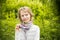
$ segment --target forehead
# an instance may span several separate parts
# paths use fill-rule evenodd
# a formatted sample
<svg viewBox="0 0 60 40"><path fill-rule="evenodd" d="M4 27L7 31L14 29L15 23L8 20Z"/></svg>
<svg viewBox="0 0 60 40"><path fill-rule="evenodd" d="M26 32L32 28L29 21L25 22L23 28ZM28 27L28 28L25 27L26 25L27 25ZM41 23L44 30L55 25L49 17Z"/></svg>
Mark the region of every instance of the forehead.
<svg viewBox="0 0 60 40"><path fill-rule="evenodd" d="M20 11L21 16L22 15L27 14L30 14L26 11Z"/></svg>

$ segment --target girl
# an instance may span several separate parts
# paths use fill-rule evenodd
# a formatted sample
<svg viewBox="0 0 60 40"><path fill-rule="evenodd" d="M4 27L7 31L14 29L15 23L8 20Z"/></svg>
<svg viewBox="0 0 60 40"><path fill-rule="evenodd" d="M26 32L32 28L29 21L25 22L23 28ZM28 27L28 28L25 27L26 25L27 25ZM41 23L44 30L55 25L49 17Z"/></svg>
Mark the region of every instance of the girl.
<svg viewBox="0 0 60 40"><path fill-rule="evenodd" d="M21 24L17 24L16 28L15 29L15 40L40 40L40 30L38 26L33 24L32 19L33 15L31 9L30 8L25 6L26 7L21 7L18 11L19 15L18 13L19 17L19 18L21 22Z"/></svg>

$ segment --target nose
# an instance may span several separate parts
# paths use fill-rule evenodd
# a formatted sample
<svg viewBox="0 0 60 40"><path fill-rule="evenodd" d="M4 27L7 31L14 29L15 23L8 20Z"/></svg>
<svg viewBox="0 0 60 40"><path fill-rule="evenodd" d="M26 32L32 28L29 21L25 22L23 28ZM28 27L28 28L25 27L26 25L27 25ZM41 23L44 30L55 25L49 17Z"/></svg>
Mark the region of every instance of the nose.
<svg viewBox="0 0 60 40"><path fill-rule="evenodd" d="M25 18L26 18L25 14L24 17Z"/></svg>

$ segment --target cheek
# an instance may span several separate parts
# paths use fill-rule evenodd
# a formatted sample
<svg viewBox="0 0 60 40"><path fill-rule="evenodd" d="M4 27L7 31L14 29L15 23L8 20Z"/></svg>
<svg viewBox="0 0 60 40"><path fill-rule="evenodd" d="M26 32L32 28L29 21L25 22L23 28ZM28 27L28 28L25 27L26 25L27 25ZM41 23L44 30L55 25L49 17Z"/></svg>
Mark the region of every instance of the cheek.
<svg viewBox="0 0 60 40"><path fill-rule="evenodd" d="M21 21L22 20L25 18L21 17Z"/></svg>
<svg viewBox="0 0 60 40"><path fill-rule="evenodd" d="M27 19L30 20L31 18L30 14Z"/></svg>

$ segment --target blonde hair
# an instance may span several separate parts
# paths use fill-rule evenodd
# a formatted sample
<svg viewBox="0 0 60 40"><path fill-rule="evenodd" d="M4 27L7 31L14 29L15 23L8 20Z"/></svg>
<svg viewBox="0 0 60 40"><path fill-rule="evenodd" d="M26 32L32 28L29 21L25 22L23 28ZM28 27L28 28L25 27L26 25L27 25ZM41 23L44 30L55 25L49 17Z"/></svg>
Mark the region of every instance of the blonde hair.
<svg viewBox="0 0 60 40"><path fill-rule="evenodd" d="M33 15L32 11L29 7L25 6L18 9L18 17L20 20L22 22L20 14L21 11L26 12L28 12L29 13L31 17L30 16L30 21L32 21L34 15Z"/></svg>

